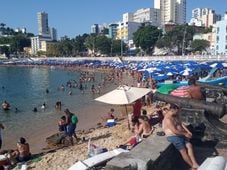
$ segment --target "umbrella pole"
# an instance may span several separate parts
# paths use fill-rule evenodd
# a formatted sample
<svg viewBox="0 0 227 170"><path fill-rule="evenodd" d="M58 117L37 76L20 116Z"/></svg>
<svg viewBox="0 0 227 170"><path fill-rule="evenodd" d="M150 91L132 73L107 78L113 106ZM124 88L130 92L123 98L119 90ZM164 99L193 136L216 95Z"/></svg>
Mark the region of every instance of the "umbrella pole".
<svg viewBox="0 0 227 170"><path fill-rule="evenodd" d="M127 105L125 105L126 114L127 116L128 124L128 128L130 131L130 125L129 118L128 114Z"/></svg>

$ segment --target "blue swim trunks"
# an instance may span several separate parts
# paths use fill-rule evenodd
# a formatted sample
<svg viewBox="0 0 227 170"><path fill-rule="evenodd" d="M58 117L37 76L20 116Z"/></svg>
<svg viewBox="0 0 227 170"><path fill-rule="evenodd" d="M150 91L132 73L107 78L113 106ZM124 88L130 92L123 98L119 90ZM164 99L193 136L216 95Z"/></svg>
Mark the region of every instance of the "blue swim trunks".
<svg viewBox="0 0 227 170"><path fill-rule="evenodd" d="M184 146L188 143L189 143L188 139L183 136L169 136L168 135L167 140L174 145L177 150L181 150L182 149L186 147Z"/></svg>
<svg viewBox="0 0 227 170"><path fill-rule="evenodd" d="M75 134L76 125L74 124L69 124L67 127L67 132L66 132L68 136L73 136L74 132Z"/></svg>

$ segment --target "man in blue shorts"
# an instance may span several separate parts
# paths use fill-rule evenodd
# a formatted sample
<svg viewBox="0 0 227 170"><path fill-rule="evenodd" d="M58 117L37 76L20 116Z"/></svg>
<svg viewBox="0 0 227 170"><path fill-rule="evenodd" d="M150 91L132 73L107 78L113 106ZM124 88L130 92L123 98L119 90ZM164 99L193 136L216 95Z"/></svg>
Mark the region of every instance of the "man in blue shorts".
<svg viewBox="0 0 227 170"><path fill-rule="evenodd" d="M180 153L185 162L190 166L192 170L196 170L199 166L195 158L192 145L189 141L189 140L192 136L191 132L187 129L185 125L180 121L178 113L177 113L179 108L177 106L173 105L171 105L170 108L165 110L164 113L163 128L169 142L173 144L175 147Z"/></svg>

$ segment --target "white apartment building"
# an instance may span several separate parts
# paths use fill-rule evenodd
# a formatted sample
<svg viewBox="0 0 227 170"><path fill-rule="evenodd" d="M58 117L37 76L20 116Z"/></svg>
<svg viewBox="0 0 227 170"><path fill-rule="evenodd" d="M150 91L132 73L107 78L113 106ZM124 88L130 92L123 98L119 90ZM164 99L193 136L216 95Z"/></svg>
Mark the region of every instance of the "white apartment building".
<svg viewBox="0 0 227 170"><path fill-rule="evenodd" d="M159 9L149 8L143 8L138 10L133 13L127 13L123 14L123 22L131 22L144 23L148 22L152 25L157 27L160 26L160 11Z"/></svg>
<svg viewBox="0 0 227 170"><path fill-rule="evenodd" d="M154 8L156 9L160 9L161 20L161 24L164 25L170 23L181 24L185 24L186 22L186 0L154 0Z"/></svg>
<svg viewBox="0 0 227 170"><path fill-rule="evenodd" d="M221 20L221 16L216 14L214 10L207 8L197 8L192 10L192 17L190 21L190 25L201 26L207 27L214 26L212 25L216 23L216 22Z"/></svg>
<svg viewBox="0 0 227 170"><path fill-rule="evenodd" d="M40 37L38 36L34 37L31 37L31 54L37 54L37 53L41 47L41 44Z"/></svg>
<svg viewBox="0 0 227 170"><path fill-rule="evenodd" d="M223 20L216 22L215 26L216 34L216 48L215 52L216 56L218 54L223 54L227 55L227 11L224 16Z"/></svg>
<svg viewBox="0 0 227 170"><path fill-rule="evenodd" d="M36 55L38 51L47 51L44 49L48 49L46 47L47 42L51 42L52 40L53 39L43 37L41 36L34 36L36 37L31 37L31 54L35 55L35 53Z"/></svg>

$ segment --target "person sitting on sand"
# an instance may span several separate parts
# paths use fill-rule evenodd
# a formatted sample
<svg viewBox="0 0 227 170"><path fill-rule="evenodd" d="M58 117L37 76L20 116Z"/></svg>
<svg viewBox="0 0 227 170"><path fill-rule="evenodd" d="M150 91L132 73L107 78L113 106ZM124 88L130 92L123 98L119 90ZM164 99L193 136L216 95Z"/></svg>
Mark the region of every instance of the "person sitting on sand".
<svg viewBox="0 0 227 170"><path fill-rule="evenodd" d="M131 128L130 128L132 132L134 132L136 135L139 131L139 120L137 118L133 118L131 121Z"/></svg>
<svg viewBox="0 0 227 170"><path fill-rule="evenodd" d="M2 104L2 109L5 110L9 110L10 106L10 104L5 100Z"/></svg>
<svg viewBox="0 0 227 170"><path fill-rule="evenodd" d="M139 135L143 138L146 138L152 134L153 130L154 130L152 126L151 127L148 121L147 117L143 116L140 116L138 120L139 120L140 126L139 124L139 129L137 133Z"/></svg>
<svg viewBox="0 0 227 170"><path fill-rule="evenodd" d="M112 119L116 119L115 115L114 114L114 110L112 107L108 113L107 113L106 117L102 117L101 119L106 122L107 120Z"/></svg>
<svg viewBox="0 0 227 170"><path fill-rule="evenodd" d="M117 148L122 148L123 149L130 150L140 142L142 141L142 140L139 135L135 135L135 136L130 137L126 142L121 145L117 146Z"/></svg>
<svg viewBox="0 0 227 170"><path fill-rule="evenodd" d="M17 145L17 149L12 153L12 157L16 158L17 161L20 162L28 161L31 157L31 155L29 145L30 144L26 143L26 139L22 137L21 137L18 142Z"/></svg>

